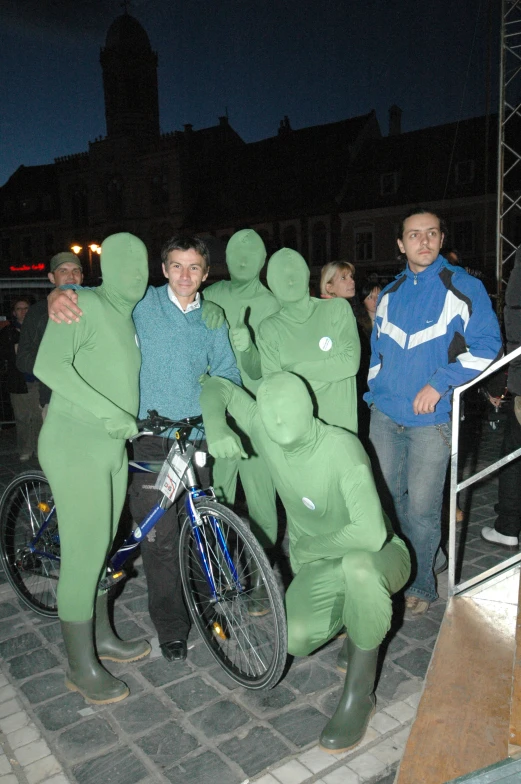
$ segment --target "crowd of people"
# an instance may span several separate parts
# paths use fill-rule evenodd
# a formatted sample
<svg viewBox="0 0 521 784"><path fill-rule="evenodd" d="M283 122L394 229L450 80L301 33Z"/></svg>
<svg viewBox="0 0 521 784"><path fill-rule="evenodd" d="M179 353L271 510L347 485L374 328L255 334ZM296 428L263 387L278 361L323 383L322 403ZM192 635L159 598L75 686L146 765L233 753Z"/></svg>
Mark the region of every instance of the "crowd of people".
<svg viewBox="0 0 521 784"><path fill-rule="evenodd" d="M161 254L166 285L148 289L146 246L130 234L111 235L101 246L102 286L81 290L81 267L65 253L50 261L56 287L48 299L49 318L40 304L32 335L33 363L17 361L27 386L36 378L53 391L40 435L39 458L53 488L60 524L62 563L58 594L58 609L69 662L66 683L93 703L115 702L128 694L127 686L107 672L100 660L133 661L150 653L148 642L126 643L115 637L107 621L107 597L97 588L116 529L127 489L125 439L136 433L136 419L152 407L173 420L203 414L207 447L215 462L202 481L212 482L220 499L233 505L238 475L242 483L253 531L273 561L279 529L276 494L285 508L293 579L286 593L289 653L304 657L340 633L347 633L337 664L347 674L337 709L319 737L323 750L337 753L360 743L372 713L378 650L392 623L392 596L404 588L406 617L422 617L437 597L435 563L441 540L441 507L451 443L451 391L486 369L503 351L499 325L481 281L443 258L444 224L434 210L417 207L404 217L397 242L405 269L387 285L370 276L356 291L354 266L346 261L333 261L322 269L319 298L310 296L308 263L297 251L285 247L272 254L267 267L267 288L259 278L267 256L262 238L250 228L236 232L225 249L229 277L199 292L209 273L209 250L199 237L177 236L165 244ZM177 550L178 524L174 506L141 545L151 614L164 658L172 662L185 660L190 622L182 596ZM137 521L152 504L154 477L145 483L135 479L130 487L130 508ZM136 443L137 457L151 462L164 456L163 436ZM78 510L97 525L97 537L87 536ZM254 615L263 585L253 584L249 607ZM74 280L61 279L60 271L76 264ZM12 331L19 331L27 310L17 312Z"/></svg>

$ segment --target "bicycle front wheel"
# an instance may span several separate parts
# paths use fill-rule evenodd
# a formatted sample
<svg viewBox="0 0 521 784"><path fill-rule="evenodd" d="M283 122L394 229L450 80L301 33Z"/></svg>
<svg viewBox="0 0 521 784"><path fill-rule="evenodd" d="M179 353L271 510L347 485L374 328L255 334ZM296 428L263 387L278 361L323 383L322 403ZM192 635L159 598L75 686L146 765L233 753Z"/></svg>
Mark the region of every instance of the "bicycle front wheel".
<svg viewBox="0 0 521 784"><path fill-rule="evenodd" d="M7 579L22 602L37 613L43 616L53 617L57 615L57 588L60 564L60 549L57 518L50 486L43 473L35 471L19 475L7 487L0 500L0 559Z"/></svg>
<svg viewBox="0 0 521 784"><path fill-rule="evenodd" d="M273 572L263 550L249 529L238 516L221 504L206 499L195 506L202 522L193 529L190 519L186 517L182 525L180 537L180 568L185 597L192 619L209 651L234 681L248 689L265 689L274 687L282 675L287 655L287 630L283 599Z"/></svg>

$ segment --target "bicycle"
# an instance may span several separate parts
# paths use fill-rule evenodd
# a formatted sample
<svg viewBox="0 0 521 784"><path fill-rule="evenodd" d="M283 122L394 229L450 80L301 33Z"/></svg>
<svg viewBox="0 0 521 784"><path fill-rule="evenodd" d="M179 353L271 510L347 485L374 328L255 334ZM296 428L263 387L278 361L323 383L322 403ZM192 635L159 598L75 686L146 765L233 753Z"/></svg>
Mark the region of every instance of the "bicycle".
<svg viewBox="0 0 521 784"><path fill-rule="evenodd" d="M161 493L161 498L110 559L100 586L107 589L124 579L123 565L168 509L184 494L184 518L181 524L179 547L181 578L186 601L193 621L209 651L235 682L250 689L271 689L281 677L287 655L287 631L283 601L273 572L263 550L245 523L232 511L217 501L212 487L203 490L198 486L193 463L200 466L206 455L187 439L192 430L200 428L201 417L175 422L149 410L149 418L138 423L138 437L175 431L174 441L160 469L155 486ZM58 522L51 489L43 473L29 470L15 478L5 490L0 501L0 557L7 579L23 603L41 616L57 617L56 591L60 565L60 548ZM251 593L260 575L266 594L259 612L251 613ZM156 474L158 465L129 461L129 470Z"/></svg>

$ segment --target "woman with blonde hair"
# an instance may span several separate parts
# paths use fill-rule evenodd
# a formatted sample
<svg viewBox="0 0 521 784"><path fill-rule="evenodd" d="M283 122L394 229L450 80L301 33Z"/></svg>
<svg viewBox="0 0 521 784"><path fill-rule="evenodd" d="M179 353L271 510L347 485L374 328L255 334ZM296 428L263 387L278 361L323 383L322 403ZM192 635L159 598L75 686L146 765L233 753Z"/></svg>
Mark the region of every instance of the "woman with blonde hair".
<svg viewBox="0 0 521 784"><path fill-rule="evenodd" d="M322 298L333 298L337 297L347 299L352 299L355 295L355 283L354 281L355 269L352 263L343 260L330 262L323 267L321 272L320 287L320 293Z"/></svg>

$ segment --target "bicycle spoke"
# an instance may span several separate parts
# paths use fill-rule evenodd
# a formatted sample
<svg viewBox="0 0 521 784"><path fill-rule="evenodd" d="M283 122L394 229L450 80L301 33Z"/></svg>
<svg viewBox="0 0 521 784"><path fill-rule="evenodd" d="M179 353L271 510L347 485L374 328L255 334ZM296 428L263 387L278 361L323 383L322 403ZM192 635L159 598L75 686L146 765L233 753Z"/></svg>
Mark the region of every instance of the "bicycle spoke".
<svg viewBox="0 0 521 784"><path fill-rule="evenodd" d="M185 594L193 619L210 651L234 680L250 688L266 688L275 684L280 676L285 659L286 647L285 617L280 593L264 554L255 539L239 518L216 502L198 506L201 522L197 529L200 543L206 558L202 561L188 523L183 526L180 545L181 551L181 572ZM255 575L260 574L267 593L266 606L270 613L259 616L248 612ZM213 601L209 594L203 563L207 563L216 587L217 601Z"/></svg>
<svg viewBox="0 0 521 784"><path fill-rule="evenodd" d="M7 578L23 602L40 614L53 616L57 614L57 585L59 573L59 541L56 514L51 512L54 506L50 487L42 474L28 473L20 476L9 485L0 501L0 552Z"/></svg>

